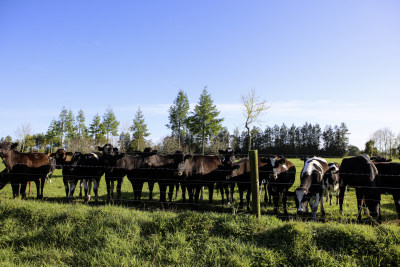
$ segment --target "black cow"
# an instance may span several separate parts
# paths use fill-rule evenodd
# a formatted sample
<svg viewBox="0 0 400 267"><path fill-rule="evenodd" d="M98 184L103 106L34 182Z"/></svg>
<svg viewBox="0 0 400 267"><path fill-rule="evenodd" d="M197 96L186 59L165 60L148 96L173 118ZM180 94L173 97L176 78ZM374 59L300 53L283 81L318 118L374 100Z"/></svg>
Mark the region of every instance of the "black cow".
<svg viewBox="0 0 400 267"><path fill-rule="evenodd" d="M124 154L118 154L118 148L114 148L111 144L106 144L102 147L98 146L98 151L102 151L102 156L100 160L100 163L103 167L105 171L105 178L107 190L107 202L113 201L114 189L114 182L117 182L116 190L117 192L117 200L121 201L121 191L123 180L123 178L127 175L127 171L128 167L124 159Z"/></svg>
<svg viewBox="0 0 400 267"><path fill-rule="evenodd" d="M400 163L384 162L374 162L375 165L378 171L377 180L377 185L380 189L380 193L383 194L389 193L392 194L399 220L400 218Z"/></svg>
<svg viewBox="0 0 400 267"><path fill-rule="evenodd" d="M166 202L166 197L167 187L169 187L168 197L169 201L172 201L173 191L176 186L179 182L177 177L178 165L183 162L184 158L184 154L180 151L176 151L175 154L171 154L165 155L156 154L145 157L142 163L143 172L145 176L154 182L158 182L160 190L160 202Z"/></svg>
<svg viewBox="0 0 400 267"><path fill-rule="evenodd" d="M282 202L284 210L284 214L287 215L287 194L290 187L294 184L296 173L296 169L293 163L281 156L272 156L267 158L261 158L261 161L266 164L260 168L260 180L265 179L267 180L268 186L269 191L273 198L274 204L274 213L278 213L279 198L282 196Z"/></svg>
<svg viewBox="0 0 400 267"><path fill-rule="evenodd" d="M26 189L28 181L35 181L37 192L37 198L39 199L43 198L43 191L46 177L50 171L52 163L47 155L43 153L21 153L15 150L18 144L16 143L4 142L0 144L0 155L5 165L7 174L4 180L7 180L11 183L13 192L13 197L17 197L21 193L22 198L26 198Z"/></svg>
<svg viewBox="0 0 400 267"><path fill-rule="evenodd" d="M346 186L354 187L356 189L356 193L358 210L358 215L357 220L361 221L361 210L363 201L365 201L371 216L376 217L381 221L380 204L380 192L376 185L378 172L377 168L367 155L366 155L343 159L339 170L340 178L341 178L339 200L340 211L343 215L343 203Z"/></svg>
<svg viewBox="0 0 400 267"><path fill-rule="evenodd" d="M74 157L75 153L71 152L67 152L63 149L59 149L54 153L54 157L56 161L56 169L62 169L63 180L66 196L66 201L70 201L73 200L73 195L75 191L79 179L76 173L76 168L79 163L78 160L79 160L78 156L81 152L76 152L76 157ZM80 192L79 197L82 197L82 180L80 180Z"/></svg>
<svg viewBox="0 0 400 267"><path fill-rule="evenodd" d="M230 175L227 176L227 179L231 181L236 182L239 190L240 201L239 204L239 208L242 209L244 204L243 197L245 191L247 191L246 199L247 201L247 208L249 211L250 207L251 186L250 171L250 162L249 158L244 158L236 162L232 163L232 167L234 167L234 168ZM262 169L265 164L265 160L259 159L258 161L258 165L259 169Z"/></svg>
<svg viewBox="0 0 400 267"><path fill-rule="evenodd" d="M300 179L301 183L299 187L295 191L296 195L296 199L297 213L302 214L307 211L309 203L312 210L312 216L313 220L316 220L316 214L320 203L321 207L321 211L322 215L325 215L325 211L323 205L323 195L324 185L323 181L324 175L329 169L328 163L323 159L319 157L305 158L304 161L305 163L301 173Z"/></svg>

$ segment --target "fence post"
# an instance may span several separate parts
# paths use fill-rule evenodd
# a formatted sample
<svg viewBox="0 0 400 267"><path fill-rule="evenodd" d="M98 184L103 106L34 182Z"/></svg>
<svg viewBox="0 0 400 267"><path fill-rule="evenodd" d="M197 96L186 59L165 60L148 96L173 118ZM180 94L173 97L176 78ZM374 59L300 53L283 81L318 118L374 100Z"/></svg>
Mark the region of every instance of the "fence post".
<svg viewBox="0 0 400 267"><path fill-rule="evenodd" d="M255 214L257 218L261 218L260 202L259 181L258 160L258 151L256 150L250 150L249 152L250 168L251 184L252 198L252 208L253 214Z"/></svg>

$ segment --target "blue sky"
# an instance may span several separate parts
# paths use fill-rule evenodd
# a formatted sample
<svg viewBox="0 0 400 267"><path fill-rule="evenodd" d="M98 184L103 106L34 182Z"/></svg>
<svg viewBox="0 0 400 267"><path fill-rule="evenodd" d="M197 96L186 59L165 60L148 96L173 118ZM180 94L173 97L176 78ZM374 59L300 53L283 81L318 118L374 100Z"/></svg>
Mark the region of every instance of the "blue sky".
<svg viewBox="0 0 400 267"><path fill-rule="evenodd" d="M373 132L387 126L396 134L400 133L399 103L400 89L400 1L394 1L222 1L70 1L25 1L1 0L0 5L0 90L1 96L0 117L0 136L14 136L18 126L29 124L33 133L46 132L51 120L57 118L63 106L77 114L79 109L84 110L88 125L96 113L103 114L108 107L112 107L121 123L121 129L131 124L137 109L141 107L154 143L167 134L168 110L181 88L186 92L191 103L196 104L205 85L224 119L223 125L231 131L236 127L243 129L244 118L241 111L240 96L253 89L272 106L263 118L260 127L309 123L333 126L345 121L350 131L350 143L362 148Z"/></svg>

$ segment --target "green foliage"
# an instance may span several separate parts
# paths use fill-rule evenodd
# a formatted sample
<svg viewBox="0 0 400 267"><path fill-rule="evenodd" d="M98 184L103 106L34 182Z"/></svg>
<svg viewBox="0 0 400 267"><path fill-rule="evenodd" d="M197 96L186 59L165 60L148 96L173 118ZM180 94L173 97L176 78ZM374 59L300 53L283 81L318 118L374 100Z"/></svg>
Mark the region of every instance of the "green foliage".
<svg viewBox="0 0 400 267"><path fill-rule="evenodd" d="M107 138L106 142L109 143L109 135L116 136L118 135L118 127L120 123L117 120L115 115L111 107L109 107L106 111L106 112L103 116L103 122L102 122Z"/></svg>
<svg viewBox="0 0 400 267"><path fill-rule="evenodd" d="M376 147L375 146L375 142L374 140L371 140L367 141L365 145L365 149L364 153L368 154L371 157L375 155L378 155L379 153Z"/></svg>
<svg viewBox="0 0 400 267"><path fill-rule="evenodd" d="M105 135L106 132L105 131L104 125L105 124L101 123L101 119L99 115L97 113L89 127L88 132L90 137L91 137L98 143L105 143L106 140Z"/></svg>
<svg viewBox="0 0 400 267"><path fill-rule="evenodd" d="M187 126L186 125L187 120L187 116L189 109L189 102L187 96L183 91L184 90L180 90L177 97L174 101L174 103L169 109L169 122L166 126L172 130L172 134L178 138L178 149L180 149L181 145L182 136L184 136L185 135Z"/></svg>
<svg viewBox="0 0 400 267"><path fill-rule="evenodd" d="M192 114L188 119L188 125L189 129L194 135L198 135L201 139L202 148L202 152L204 155L206 139L207 138L217 135L222 128L221 123L224 119L216 119L220 112L216 108L212 101L211 96L207 91L207 87L205 87L200 97L199 102L196 106Z"/></svg>
<svg viewBox="0 0 400 267"><path fill-rule="evenodd" d="M130 129L133 133L132 134L132 138L130 146L130 150L136 150L140 151L143 150L146 143L145 137L149 136L150 135L148 132L147 125L145 122L143 114L139 107L135 115L135 119L133 120L133 124L130 128Z"/></svg>

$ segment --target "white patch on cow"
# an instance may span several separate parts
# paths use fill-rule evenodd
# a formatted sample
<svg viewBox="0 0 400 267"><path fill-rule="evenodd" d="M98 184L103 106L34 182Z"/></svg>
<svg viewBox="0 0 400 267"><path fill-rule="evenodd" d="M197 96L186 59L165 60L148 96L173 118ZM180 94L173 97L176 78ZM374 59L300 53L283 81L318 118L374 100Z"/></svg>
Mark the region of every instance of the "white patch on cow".
<svg viewBox="0 0 400 267"><path fill-rule="evenodd" d="M273 166L274 168L276 160L274 157L270 157L270 162L272 167Z"/></svg>
<svg viewBox="0 0 400 267"><path fill-rule="evenodd" d="M97 159L99 159L98 155L94 153L89 153L91 154Z"/></svg>
<svg viewBox="0 0 400 267"><path fill-rule="evenodd" d="M311 175L312 171L315 170L315 166L317 166L319 170L316 170L323 175L323 168L319 161L321 161L327 163L326 160L323 159L318 157L314 157L312 158L311 158L306 161L303 169L301 175L302 176L305 174Z"/></svg>
<svg viewBox="0 0 400 267"><path fill-rule="evenodd" d="M339 184L335 184L333 190L333 191L337 191L339 188Z"/></svg>
<svg viewBox="0 0 400 267"><path fill-rule="evenodd" d="M302 208L301 204L303 197L305 193L304 190L296 190L296 194L298 201L299 205L298 210L298 212L302 212L303 211Z"/></svg>

